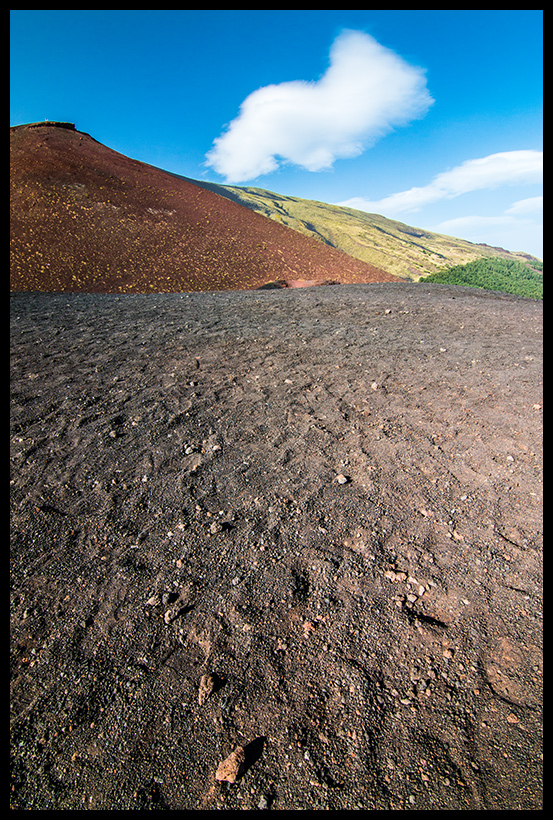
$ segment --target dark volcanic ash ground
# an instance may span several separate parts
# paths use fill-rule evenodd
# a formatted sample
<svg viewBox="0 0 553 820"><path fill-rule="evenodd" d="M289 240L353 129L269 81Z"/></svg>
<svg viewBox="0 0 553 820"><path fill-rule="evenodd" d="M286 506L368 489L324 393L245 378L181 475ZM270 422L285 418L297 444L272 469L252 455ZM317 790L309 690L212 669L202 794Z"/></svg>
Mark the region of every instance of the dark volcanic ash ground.
<svg viewBox="0 0 553 820"><path fill-rule="evenodd" d="M376 284L246 292L144 295L16 294L11 297L11 805L12 809L189 810L541 810L542 552L542 303L495 293L425 284Z"/></svg>

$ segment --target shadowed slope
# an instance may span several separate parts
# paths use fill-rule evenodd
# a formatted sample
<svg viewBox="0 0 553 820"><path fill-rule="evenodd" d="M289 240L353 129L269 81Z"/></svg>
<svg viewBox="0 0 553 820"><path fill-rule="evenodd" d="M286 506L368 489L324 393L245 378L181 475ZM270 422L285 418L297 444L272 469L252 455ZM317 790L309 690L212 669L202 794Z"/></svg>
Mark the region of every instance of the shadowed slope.
<svg viewBox="0 0 553 820"><path fill-rule="evenodd" d="M397 281L393 275L319 243L193 183L113 151L67 123L38 123L11 128L11 266L10 287L12 291L164 292L250 289L275 281L298 281L354 283Z"/></svg>

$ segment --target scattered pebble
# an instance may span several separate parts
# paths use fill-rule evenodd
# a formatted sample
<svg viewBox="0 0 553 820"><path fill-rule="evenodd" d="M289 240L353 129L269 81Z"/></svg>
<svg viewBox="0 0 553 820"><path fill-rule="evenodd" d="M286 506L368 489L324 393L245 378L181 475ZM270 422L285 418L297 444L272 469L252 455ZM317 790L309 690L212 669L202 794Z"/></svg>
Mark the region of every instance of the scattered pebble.
<svg viewBox="0 0 553 820"><path fill-rule="evenodd" d="M392 570L388 570L384 572L385 577L393 582L404 581L407 579L407 573L400 571L397 572Z"/></svg>
<svg viewBox="0 0 553 820"><path fill-rule="evenodd" d="M245 760L245 752L243 746L238 746L226 759L219 764L216 774L217 781L225 781L233 784L242 774Z"/></svg>
<svg viewBox="0 0 553 820"><path fill-rule="evenodd" d="M215 685L215 679L212 674L208 673L203 675L200 680L198 696L198 702L201 707L212 693L213 693Z"/></svg>
<svg viewBox="0 0 553 820"><path fill-rule="evenodd" d="M164 623L168 624L172 623L179 616L183 610L182 601L177 601L165 611L164 616Z"/></svg>
<svg viewBox="0 0 553 820"><path fill-rule="evenodd" d="M348 478L342 474L336 475L336 479L337 483L342 484L342 485L348 483Z"/></svg>

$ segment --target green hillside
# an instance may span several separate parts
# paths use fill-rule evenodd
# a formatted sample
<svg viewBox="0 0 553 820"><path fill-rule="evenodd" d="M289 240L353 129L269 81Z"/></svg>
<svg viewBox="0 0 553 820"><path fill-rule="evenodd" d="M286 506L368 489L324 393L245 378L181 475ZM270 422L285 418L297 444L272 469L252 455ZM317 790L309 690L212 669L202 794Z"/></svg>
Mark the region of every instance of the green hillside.
<svg viewBox="0 0 553 820"><path fill-rule="evenodd" d="M379 215L344 207L279 194L259 188L220 185L193 180L197 184L235 201L272 219L404 279L415 281L452 266L462 265L483 257L502 258L533 265L541 264L536 258L524 253L512 253L505 250L423 230Z"/></svg>
<svg viewBox="0 0 553 820"><path fill-rule="evenodd" d="M428 276L424 281L446 284L462 285L499 291L535 299L543 299L543 275L522 262L497 257L495 258L482 258L464 265L452 267Z"/></svg>

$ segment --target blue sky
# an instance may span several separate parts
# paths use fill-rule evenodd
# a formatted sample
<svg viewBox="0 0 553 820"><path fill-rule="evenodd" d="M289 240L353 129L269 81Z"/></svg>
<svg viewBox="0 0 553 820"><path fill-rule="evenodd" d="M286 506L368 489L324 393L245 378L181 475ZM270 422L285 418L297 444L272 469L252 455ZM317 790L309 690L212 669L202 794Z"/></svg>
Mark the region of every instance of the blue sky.
<svg viewBox="0 0 553 820"><path fill-rule="evenodd" d="M341 204L383 214L415 226L542 257L542 10L298 11L11 10L11 126L46 119L69 121L112 149L174 173L220 183L259 186L279 193Z"/></svg>

